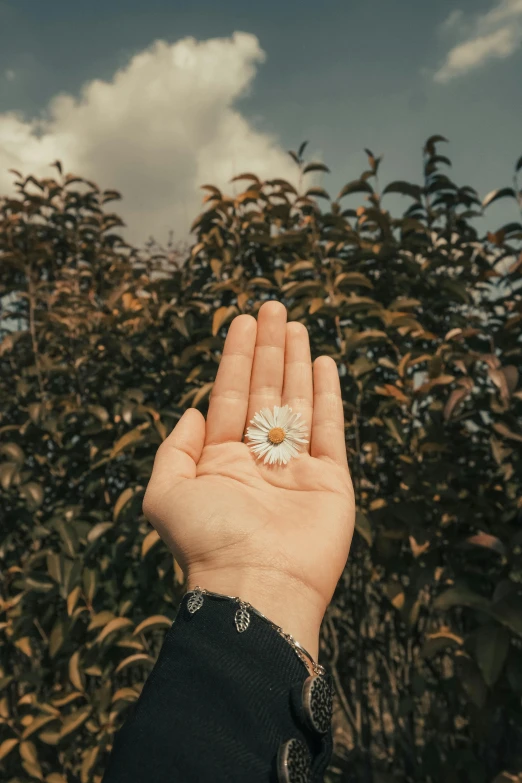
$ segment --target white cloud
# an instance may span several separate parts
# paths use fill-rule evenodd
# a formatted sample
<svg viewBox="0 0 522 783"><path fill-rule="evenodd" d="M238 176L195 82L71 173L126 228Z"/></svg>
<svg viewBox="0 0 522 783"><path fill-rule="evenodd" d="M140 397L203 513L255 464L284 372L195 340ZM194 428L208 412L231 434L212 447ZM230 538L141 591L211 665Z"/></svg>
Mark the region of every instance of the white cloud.
<svg viewBox="0 0 522 783"><path fill-rule="evenodd" d="M522 0L502 0L496 6L486 13L479 16L474 20L472 31L464 40L457 44L449 51L443 64L434 74L434 82L446 83L477 68L494 59L504 59L510 56L522 46ZM442 25L442 29L453 29L462 23L463 14L459 11L453 11Z"/></svg>
<svg viewBox="0 0 522 783"><path fill-rule="evenodd" d="M504 27L491 34L477 37L456 46L450 51L444 64L435 74L434 79L440 83L445 83L457 76L467 72L483 64L488 60L494 58L505 58L511 55L518 47L520 41L514 30Z"/></svg>
<svg viewBox="0 0 522 783"><path fill-rule="evenodd" d="M152 233L159 242L167 242L169 228L175 230L175 239L186 239L190 223L202 209L202 184L212 183L233 195L235 184L228 184L231 176L250 170L262 178L285 177L295 183L295 165L273 137L254 129L234 106L235 101L250 90L258 65L266 58L255 35L235 33L229 38L199 42L190 37L171 44L159 40L135 56L107 82L96 79L84 86L78 99L66 94L57 95L50 103L43 118L27 121L17 112L0 113L0 194L12 194L13 177L7 170L12 168L39 176L53 176L58 172L49 166L57 158L63 162L64 170L92 179L102 188L115 188L121 191L124 200L107 205L120 214L129 227L120 231L128 241L141 245Z"/></svg>
<svg viewBox="0 0 522 783"><path fill-rule="evenodd" d="M449 30L453 29L459 25L463 18L463 11L460 9L453 9L440 27L444 30Z"/></svg>
<svg viewBox="0 0 522 783"><path fill-rule="evenodd" d="M14 71L11 69L7 69L4 75L6 80L8 81L12 81L14 80L16 75Z"/></svg>

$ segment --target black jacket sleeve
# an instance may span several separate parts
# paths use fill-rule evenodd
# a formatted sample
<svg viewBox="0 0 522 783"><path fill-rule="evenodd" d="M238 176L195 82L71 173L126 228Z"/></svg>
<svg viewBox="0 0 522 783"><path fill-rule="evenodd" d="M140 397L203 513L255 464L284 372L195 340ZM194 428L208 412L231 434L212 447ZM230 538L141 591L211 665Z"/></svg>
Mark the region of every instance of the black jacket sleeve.
<svg viewBox="0 0 522 783"><path fill-rule="evenodd" d="M332 708L332 681L329 674L312 675L286 640L254 612L246 631L238 633L234 620L238 605L230 600L220 600L207 595L198 611L190 613L187 607L189 592L182 599L175 619L166 636L157 661L127 719L116 735L102 783L321 783L332 754L331 712Z"/></svg>

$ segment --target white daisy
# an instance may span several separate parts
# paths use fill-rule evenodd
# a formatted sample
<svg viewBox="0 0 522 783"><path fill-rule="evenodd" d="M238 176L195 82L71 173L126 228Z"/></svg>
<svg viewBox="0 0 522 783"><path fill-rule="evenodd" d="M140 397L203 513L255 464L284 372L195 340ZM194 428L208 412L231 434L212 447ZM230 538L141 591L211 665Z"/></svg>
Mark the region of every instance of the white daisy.
<svg viewBox="0 0 522 783"><path fill-rule="evenodd" d="M246 435L251 443L250 448L256 454L258 459L264 456L264 464L286 464L291 458L299 453L299 444L305 444L309 441L304 437L307 433L307 428L304 422L298 420L302 413L292 413L292 409L287 405L282 407L274 406L273 412L268 408L264 408L255 414L250 422L253 426L247 428Z"/></svg>

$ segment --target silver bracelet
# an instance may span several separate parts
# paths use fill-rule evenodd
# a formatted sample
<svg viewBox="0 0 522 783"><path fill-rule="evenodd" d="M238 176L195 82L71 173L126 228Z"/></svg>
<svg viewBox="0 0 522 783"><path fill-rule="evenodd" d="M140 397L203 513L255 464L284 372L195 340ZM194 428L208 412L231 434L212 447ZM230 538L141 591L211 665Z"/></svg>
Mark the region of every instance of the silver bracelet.
<svg viewBox="0 0 522 783"><path fill-rule="evenodd" d="M203 596L208 595L216 598L232 600L240 605L235 614L235 622L236 628L239 633L246 631L250 623L250 616L249 612L252 611L279 633L291 646L301 661L305 666L309 674L320 675L325 675L325 669L320 664L316 663L310 653L308 653L302 645L289 634L285 633L282 628L278 626L266 617L249 603L235 596L230 596L209 591L196 586L193 590L187 591L187 594L192 594L187 603L188 611L193 614L203 605Z"/></svg>

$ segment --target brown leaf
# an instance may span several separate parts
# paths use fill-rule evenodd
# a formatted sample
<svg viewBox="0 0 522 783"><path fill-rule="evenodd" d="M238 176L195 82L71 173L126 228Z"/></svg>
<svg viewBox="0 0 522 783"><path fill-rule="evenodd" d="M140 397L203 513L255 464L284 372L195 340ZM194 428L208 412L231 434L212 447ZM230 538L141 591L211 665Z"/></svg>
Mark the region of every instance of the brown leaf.
<svg viewBox="0 0 522 783"><path fill-rule="evenodd" d="M221 326L230 320L238 311L236 306L233 305L228 307L224 306L220 307L214 312L212 324L212 335L215 336L217 335Z"/></svg>
<svg viewBox="0 0 522 783"><path fill-rule="evenodd" d="M114 506L113 513L113 519L115 523L118 518L120 513L124 507L133 496L135 493L135 489L132 487L127 487L119 496ZM96 528L100 528L97 524Z"/></svg>
<svg viewBox="0 0 522 783"><path fill-rule="evenodd" d="M142 558L145 557L149 550L159 541L160 541L160 537L156 530L152 530L147 534L143 540L142 544L141 553Z"/></svg>
<svg viewBox="0 0 522 783"><path fill-rule="evenodd" d="M86 749L83 753L83 757L80 772L80 777L81 783L89 783L92 779L91 772L96 762L100 750L100 746L96 745Z"/></svg>
<svg viewBox="0 0 522 783"><path fill-rule="evenodd" d="M447 385L455 380L455 376L449 375L442 375L431 379L425 383L416 388L413 392L417 395L426 393L436 386L443 385Z"/></svg>
<svg viewBox="0 0 522 783"><path fill-rule="evenodd" d="M41 715L35 718L29 723L25 729L22 734L22 739L26 739L41 728L46 725L52 721L56 721L58 719L53 715L44 714L46 715Z"/></svg>
<svg viewBox="0 0 522 783"><path fill-rule="evenodd" d="M29 637L22 637L14 641L15 646L27 655L28 657L32 658L33 652L30 643Z"/></svg>
<svg viewBox="0 0 522 783"><path fill-rule="evenodd" d="M143 440L142 430L144 426L140 425L140 427L132 430L123 435L114 445L110 453L110 459L112 459L128 447Z"/></svg>
<svg viewBox="0 0 522 783"><path fill-rule="evenodd" d="M337 288L344 286L361 286L372 289L373 285L369 278L362 273L354 272L346 272L338 275L334 282L334 287Z"/></svg>
<svg viewBox="0 0 522 783"><path fill-rule="evenodd" d="M82 692L84 689L84 684L80 667L79 662L80 656L80 652L78 649L71 657L69 661L69 678L71 682L78 691Z"/></svg>
<svg viewBox="0 0 522 783"><path fill-rule="evenodd" d="M142 621L136 628L132 634L137 635L147 630L155 629L161 627L166 628L170 628L173 621L167 617L163 615L154 615Z"/></svg>
<svg viewBox="0 0 522 783"><path fill-rule="evenodd" d="M498 422L492 425L494 430L508 439L517 441L522 443L522 434L516 433L509 429L506 425L501 422Z"/></svg>
<svg viewBox="0 0 522 783"><path fill-rule="evenodd" d="M430 546L430 541L428 540L422 544L418 544L414 537L411 534L409 537L410 546L412 551L413 556L416 558L428 550Z"/></svg>
<svg viewBox="0 0 522 783"><path fill-rule="evenodd" d="M114 693L110 702L114 703L119 700L130 701L136 701L139 696L139 692L135 688L129 687L124 687L119 689Z"/></svg>
<svg viewBox="0 0 522 783"><path fill-rule="evenodd" d="M63 722L60 733L60 737L62 738L70 734L82 725L88 718L92 711L92 707L88 705L67 716Z"/></svg>
<svg viewBox="0 0 522 783"><path fill-rule="evenodd" d="M148 663L152 665L155 663L155 659L151 656L143 653L137 653L126 658L118 664L115 670L115 674L119 672L126 667L135 663Z"/></svg>
<svg viewBox="0 0 522 783"><path fill-rule="evenodd" d="M102 536L106 531L113 527L113 522L100 522L92 527L87 536L87 540L92 543Z"/></svg>
<svg viewBox="0 0 522 783"><path fill-rule="evenodd" d="M309 312L311 315L320 310L324 304L324 300L321 298L317 297L315 298L314 298L310 301Z"/></svg>
<svg viewBox="0 0 522 783"><path fill-rule="evenodd" d="M504 544L495 536L482 532L481 532L466 539L466 543L496 551L497 552L502 555L506 555L506 550Z"/></svg>
<svg viewBox="0 0 522 783"><path fill-rule="evenodd" d="M505 374L499 369L489 366L488 369L488 374L490 378L500 391L500 393L502 400L507 401L509 398L509 390Z"/></svg>
<svg viewBox="0 0 522 783"><path fill-rule="evenodd" d="M452 391L448 399L444 408L443 416L446 421L450 419L453 413L458 407L469 395L469 390L467 389L460 388Z"/></svg>
<svg viewBox="0 0 522 783"><path fill-rule="evenodd" d="M132 621L128 618L122 617L117 617L108 622L96 639L96 643L100 644L106 639L108 635L114 632L119 631L123 629L133 625Z"/></svg>
<svg viewBox="0 0 522 783"><path fill-rule="evenodd" d="M214 385L214 381L211 381L202 385L196 392L193 398L192 403L192 407L196 408L198 404L206 398L210 393Z"/></svg>
<svg viewBox="0 0 522 783"><path fill-rule="evenodd" d="M11 738L3 741L0 745L0 760L6 757L10 752L19 742L18 738Z"/></svg>
<svg viewBox="0 0 522 783"><path fill-rule="evenodd" d="M377 393L386 396L392 396L398 400L403 403L408 403L408 397L399 389L395 386L391 384L385 384L384 387L377 386L373 389Z"/></svg>
<svg viewBox="0 0 522 783"><path fill-rule="evenodd" d="M513 365L508 365L501 368L504 376L508 390L509 394L513 394L516 389L518 383L519 377L518 369Z"/></svg>
<svg viewBox="0 0 522 783"><path fill-rule="evenodd" d="M432 634L428 634L421 650L422 657L427 658L431 658L444 650L448 647L462 646L464 642L464 639L448 630L442 630Z"/></svg>

